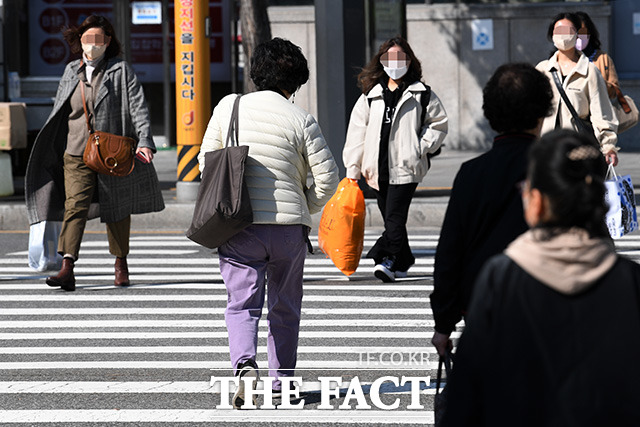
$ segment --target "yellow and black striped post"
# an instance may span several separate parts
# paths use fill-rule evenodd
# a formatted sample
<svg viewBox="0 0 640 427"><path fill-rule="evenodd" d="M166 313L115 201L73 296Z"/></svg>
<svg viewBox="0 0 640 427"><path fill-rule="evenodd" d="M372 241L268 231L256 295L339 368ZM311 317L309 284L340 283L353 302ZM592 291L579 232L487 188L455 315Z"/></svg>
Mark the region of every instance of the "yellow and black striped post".
<svg viewBox="0 0 640 427"><path fill-rule="evenodd" d="M211 112L209 51L210 47L208 30L209 10L208 1L190 0L175 0L175 49L176 79L176 135L178 148L177 153L178 159L176 193L178 201L195 201L200 178L197 157Z"/></svg>

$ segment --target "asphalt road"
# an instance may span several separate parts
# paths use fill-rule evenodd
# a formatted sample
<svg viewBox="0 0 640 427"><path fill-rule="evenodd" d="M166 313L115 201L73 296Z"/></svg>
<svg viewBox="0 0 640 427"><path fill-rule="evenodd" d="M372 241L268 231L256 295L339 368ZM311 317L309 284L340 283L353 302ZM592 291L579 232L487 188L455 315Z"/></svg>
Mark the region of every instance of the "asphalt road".
<svg viewBox="0 0 640 427"><path fill-rule="evenodd" d="M317 425L423 425L432 423L436 359L429 343L433 324L427 298L432 288L432 264L439 231L435 229L413 229L410 236L417 262L406 279L387 285L372 277L372 260L363 259L357 272L349 278L341 274L319 250L306 261L302 322L296 375L302 378L303 400L292 401L301 407L239 411L218 408L222 399L216 383L211 388L211 377L232 377L224 315L226 294L217 265L217 255L190 242L179 233L156 232L134 233L131 240L130 269L133 286L119 290L112 286L113 257L108 254L105 233L87 232L76 269L78 289L70 294L43 284L47 273L36 273L27 266L28 233L22 232L0 232L0 400L0 419L11 425L109 425L116 422L127 425ZM266 323L262 323L258 344L258 366L266 367ZM372 245L380 230L366 230L365 251ZM403 377L430 377L429 382L400 384ZM337 377L343 384L331 384L327 377ZM339 394L331 395L330 390L339 388ZM266 369L261 370L261 377L268 376ZM375 381L382 383L378 393ZM383 405L398 405L395 410Z"/></svg>

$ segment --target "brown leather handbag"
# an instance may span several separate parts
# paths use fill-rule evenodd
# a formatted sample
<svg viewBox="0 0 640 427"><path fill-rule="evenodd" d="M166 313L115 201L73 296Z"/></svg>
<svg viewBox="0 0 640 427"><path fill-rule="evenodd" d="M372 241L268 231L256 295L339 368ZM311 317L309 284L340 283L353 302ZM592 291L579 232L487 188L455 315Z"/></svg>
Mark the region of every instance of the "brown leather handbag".
<svg viewBox="0 0 640 427"><path fill-rule="evenodd" d="M127 176L133 171L135 164L135 151L137 143L134 139L105 132L94 130L90 123L85 96L84 84L81 80L80 85L84 111L88 129L90 134L86 144L83 156L83 160L86 165L97 173L114 176Z"/></svg>

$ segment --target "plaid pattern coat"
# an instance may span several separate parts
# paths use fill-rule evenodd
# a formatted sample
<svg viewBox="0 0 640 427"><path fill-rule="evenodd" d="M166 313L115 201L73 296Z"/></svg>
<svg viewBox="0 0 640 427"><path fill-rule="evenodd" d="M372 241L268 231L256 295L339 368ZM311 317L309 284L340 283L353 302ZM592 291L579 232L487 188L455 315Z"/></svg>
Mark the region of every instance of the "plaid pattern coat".
<svg viewBox="0 0 640 427"><path fill-rule="evenodd" d="M46 220L63 221L65 195L64 188L63 159L68 131L68 119L70 112L70 98L79 82L78 72L80 65L80 59L68 64L60 81L52 112L37 137L31 152L25 179L25 190L28 215L30 225ZM140 146L156 150L151 134L149 113L142 88L130 66L120 58L112 58L107 61L103 79L95 99L94 129L134 138ZM99 215L102 222L116 222L130 215L164 210L164 204L154 164L145 164L136 160L135 168L128 177L114 177L97 174L97 194L99 205ZM96 216L90 212L91 218Z"/></svg>

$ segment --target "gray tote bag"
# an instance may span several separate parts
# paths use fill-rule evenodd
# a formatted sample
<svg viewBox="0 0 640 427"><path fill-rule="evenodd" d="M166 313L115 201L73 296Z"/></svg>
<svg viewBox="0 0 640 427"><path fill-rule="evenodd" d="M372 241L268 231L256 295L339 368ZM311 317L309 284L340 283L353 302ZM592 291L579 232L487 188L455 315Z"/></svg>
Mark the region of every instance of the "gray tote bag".
<svg viewBox="0 0 640 427"><path fill-rule="evenodd" d="M253 223L253 215L249 195L244 178L244 173L249 147L238 145L238 114L240 95L235 100L230 121L225 147L205 154L205 167L203 171L197 197L191 225L185 235L194 242L211 249L219 247L236 234Z"/></svg>

